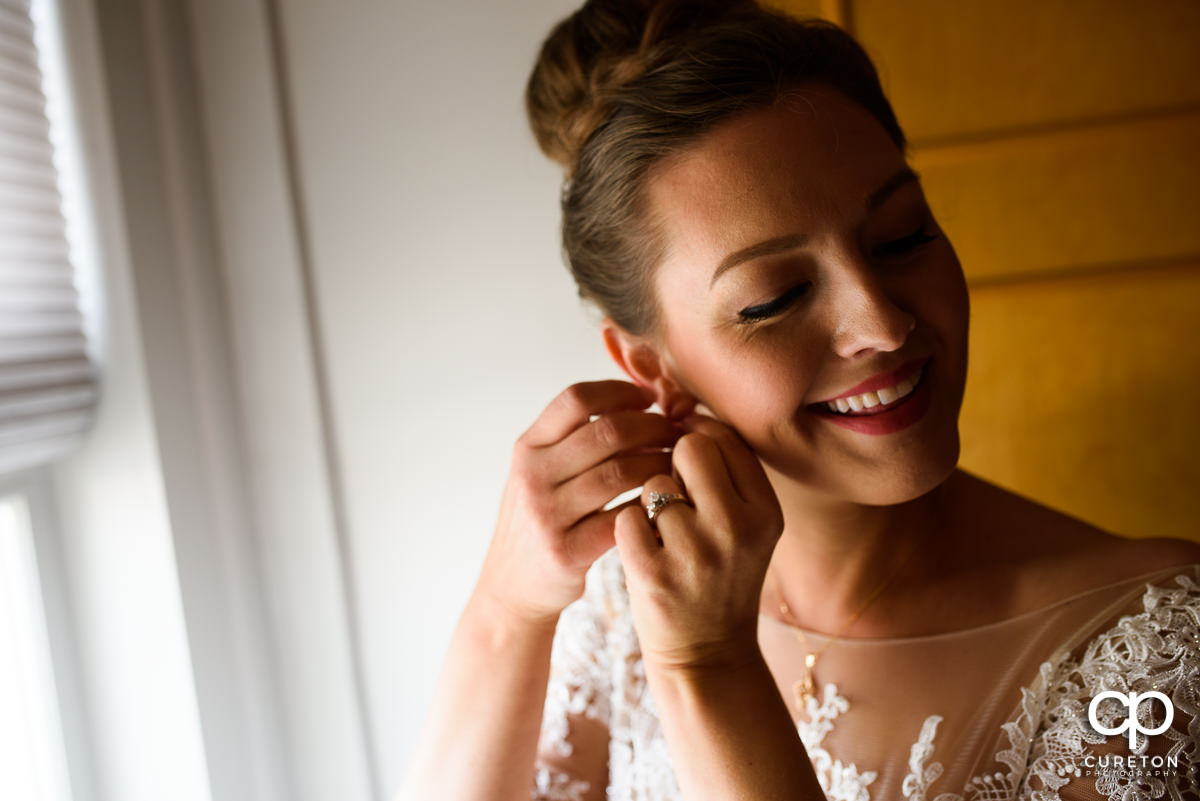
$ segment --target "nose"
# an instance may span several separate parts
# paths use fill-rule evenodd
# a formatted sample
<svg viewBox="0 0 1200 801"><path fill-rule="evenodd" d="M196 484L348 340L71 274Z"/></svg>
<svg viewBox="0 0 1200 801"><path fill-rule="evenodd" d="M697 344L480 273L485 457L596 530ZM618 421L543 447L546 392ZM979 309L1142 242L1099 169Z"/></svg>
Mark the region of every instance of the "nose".
<svg viewBox="0 0 1200 801"><path fill-rule="evenodd" d="M844 271L833 300L834 310L833 349L839 356L849 359L859 358L880 351L894 351L901 348L916 325L916 318L897 304L870 266L863 264Z"/></svg>

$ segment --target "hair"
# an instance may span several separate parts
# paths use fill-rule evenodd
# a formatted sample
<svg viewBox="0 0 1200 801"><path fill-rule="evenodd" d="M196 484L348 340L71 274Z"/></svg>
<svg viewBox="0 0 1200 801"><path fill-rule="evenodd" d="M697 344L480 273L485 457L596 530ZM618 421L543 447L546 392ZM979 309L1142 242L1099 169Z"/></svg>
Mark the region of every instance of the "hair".
<svg viewBox="0 0 1200 801"><path fill-rule="evenodd" d="M564 168L566 181L561 196L563 249L581 298L593 302L619 326L635 336L658 330L659 314L652 287L653 268L661 259L661 244L646 209L644 187L650 167L693 144L721 122L741 112L769 105L802 83L819 82L843 93L868 111L903 152L906 141L880 83L876 69L860 45L843 30L824 20L800 20L758 6L753 0L592 0L555 26L543 44L526 88L526 110L531 127L543 154Z"/></svg>

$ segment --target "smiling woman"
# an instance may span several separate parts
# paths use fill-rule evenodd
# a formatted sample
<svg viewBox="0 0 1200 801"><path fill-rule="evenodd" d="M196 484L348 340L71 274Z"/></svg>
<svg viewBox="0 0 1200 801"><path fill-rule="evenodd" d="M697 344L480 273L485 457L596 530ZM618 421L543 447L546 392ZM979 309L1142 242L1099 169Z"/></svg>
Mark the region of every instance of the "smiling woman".
<svg viewBox="0 0 1200 801"><path fill-rule="evenodd" d="M526 92L531 124L545 153L564 167L563 240L579 293L604 311L601 334L614 361L631 380L579 383L564 390L518 439L492 545L455 637L402 798L671 799L1116 799L1183 798L1200 780L1200 547L1170 539L1127 540L1009 492L959 468L959 414L966 382L969 303L963 268L908 162L903 135L867 56L847 34L826 22L797 21L748 3L593 0L550 32ZM605 504L641 486L642 503ZM1170 701L1167 709L1136 700L1151 691Z"/></svg>

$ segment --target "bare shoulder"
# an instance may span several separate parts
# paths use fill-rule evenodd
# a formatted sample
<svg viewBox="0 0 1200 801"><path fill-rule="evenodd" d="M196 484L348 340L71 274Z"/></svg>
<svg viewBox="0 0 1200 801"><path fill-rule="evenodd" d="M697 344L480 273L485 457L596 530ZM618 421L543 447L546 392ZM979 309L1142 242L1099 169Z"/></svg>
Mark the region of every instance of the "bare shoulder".
<svg viewBox="0 0 1200 801"><path fill-rule="evenodd" d="M987 540L1001 543L995 563L1010 587L1010 611L1018 612L1041 607L1086 591L1169 568L1200 564L1200 542L1164 537L1136 538L1117 534L972 476L969 480L974 501L989 509L988 519L994 528Z"/></svg>
<svg viewBox="0 0 1200 801"><path fill-rule="evenodd" d="M1096 555L1097 569L1102 569L1116 581L1126 577L1133 577L1173 567L1183 567L1200 564L1200 542L1166 537L1140 538L1115 537L1108 547Z"/></svg>

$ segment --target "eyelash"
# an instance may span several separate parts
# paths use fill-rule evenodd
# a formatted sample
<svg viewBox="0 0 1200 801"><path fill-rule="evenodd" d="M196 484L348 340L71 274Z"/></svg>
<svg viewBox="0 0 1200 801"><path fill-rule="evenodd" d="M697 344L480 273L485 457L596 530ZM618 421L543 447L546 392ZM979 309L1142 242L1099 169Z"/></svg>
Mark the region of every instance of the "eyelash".
<svg viewBox="0 0 1200 801"><path fill-rule="evenodd" d="M746 308L738 312L738 324L751 324L770 318L783 311L795 299L805 294L810 286L811 282L806 282L790 289L770 302ZM872 256L876 258L884 258L902 256L938 238L939 234L926 233L923 226L919 230L905 237L885 243L872 250Z"/></svg>
<svg viewBox="0 0 1200 801"><path fill-rule="evenodd" d="M885 243L875 248L871 254L875 257L884 257L905 255L913 250L938 238L939 234L935 233L926 233L923 226L914 233L900 239Z"/></svg>
<svg viewBox="0 0 1200 801"><path fill-rule="evenodd" d="M790 289L782 295L767 303L745 308L738 313L738 324L749 324L770 318L782 311L795 299L806 293L810 283L806 282Z"/></svg>

